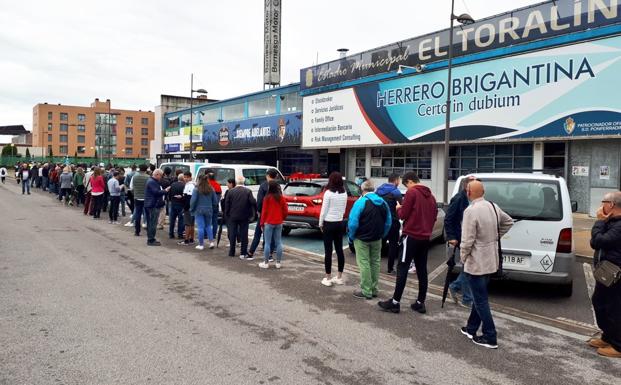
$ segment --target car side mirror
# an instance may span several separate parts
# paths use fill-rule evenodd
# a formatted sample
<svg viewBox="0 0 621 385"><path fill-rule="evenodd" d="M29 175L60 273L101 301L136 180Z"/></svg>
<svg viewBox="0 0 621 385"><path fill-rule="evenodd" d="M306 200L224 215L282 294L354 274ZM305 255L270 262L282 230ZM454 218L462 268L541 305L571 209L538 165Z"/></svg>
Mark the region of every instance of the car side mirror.
<svg viewBox="0 0 621 385"><path fill-rule="evenodd" d="M577 212L578 208L578 204L577 201L571 201L571 207L572 213L573 213Z"/></svg>

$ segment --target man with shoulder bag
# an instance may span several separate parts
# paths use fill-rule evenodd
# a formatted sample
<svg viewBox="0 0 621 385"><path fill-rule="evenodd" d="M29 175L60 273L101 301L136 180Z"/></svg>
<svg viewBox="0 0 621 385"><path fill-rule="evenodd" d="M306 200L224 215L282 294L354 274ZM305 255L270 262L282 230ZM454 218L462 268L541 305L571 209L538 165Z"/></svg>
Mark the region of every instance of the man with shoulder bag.
<svg viewBox="0 0 621 385"><path fill-rule="evenodd" d="M594 273L596 284L592 300L597 323L602 332L601 338L594 338L588 341L589 345L597 349L598 354L608 357L621 358L621 191L605 194L597 214L597 220L592 229L591 246L599 257Z"/></svg>

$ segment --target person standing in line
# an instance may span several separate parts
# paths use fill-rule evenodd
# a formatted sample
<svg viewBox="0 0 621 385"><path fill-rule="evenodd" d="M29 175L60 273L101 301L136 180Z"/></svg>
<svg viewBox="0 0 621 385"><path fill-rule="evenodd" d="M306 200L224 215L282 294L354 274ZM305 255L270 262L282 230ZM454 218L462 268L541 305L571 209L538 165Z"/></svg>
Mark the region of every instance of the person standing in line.
<svg viewBox="0 0 621 385"><path fill-rule="evenodd" d="M83 214L88 215L92 213L93 200L91 192L92 190L91 180L94 172L94 167L92 167L85 173L84 180L85 191L84 202L84 207Z"/></svg>
<svg viewBox="0 0 621 385"><path fill-rule="evenodd" d="M366 180L361 186L363 196L355 202L350 212L348 221L349 239L354 244L356 252L356 259L360 272L360 289L353 292L354 297L368 300L378 296L378 283L380 270L381 252L381 241L388 233L392 224L392 220L389 208L386 202L374 192L375 188L371 180Z"/></svg>
<svg viewBox="0 0 621 385"><path fill-rule="evenodd" d="M114 171L111 178L107 181L110 198L110 206L108 211L110 224L118 224L118 218L120 199L120 195L124 185L120 185L118 179L119 175L119 171Z"/></svg>
<svg viewBox="0 0 621 385"><path fill-rule="evenodd" d="M42 186L41 186L43 191L47 191L48 187L49 179L49 167L48 163L45 163L42 168Z"/></svg>
<svg viewBox="0 0 621 385"><path fill-rule="evenodd" d="M34 163L31 168L30 171L31 178L30 185L31 183L30 187L36 187L37 179L38 181L39 172L39 168L36 163Z"/></svg>
<svg viewBox="0 0 621 385"><path fill-rule="evenodd" d="M322 233L324 246L324 263L326 276L322 279L321 284L329 287L334 284L341 285L345 284L342 278L345 263L345 259L343 249L343 237L345 233L345 223L343 219L347 205L347 195L344 185L342 175L338 172L334 171L330 175L324 194L319 219L319 227ZM337 254L338 268L337 276L332 277L332 260L333 246Z"/></svg>
<svg viewBox="0 0 621 385"><path fill-rule="evenodd" d="M134 205L134 201L133 192L130 188L132 179L136 172L137 167L135 164L131 164L131 169L125 176L124 183L123 183L126 187L125 191L126 197L126 201L131 213L130 220L123 226L127 227L131 227L134 225L133 221Z"/></svg>
<svg viewBox="0 0 621 385"><path fill-rule="evenodd" d="M142 216L145 211L144 207L145 199L145 191L147 182L149 178L146 173L148 166L142 163L139 167L139 171L132 177L130 187L133 193L134 199L134 209L132 218L135 230L134 235L140 237Z"/></svg>
<svg viewBox="0 0 621 385"><path fill-rule="evenodd" d="M387 271L388 274L395 274L394 267L398 252L398 245L401 226L396 211L396 205L402 203L402 193L398 188L401 179L398 174L393 174L388 177L388 182L381 185L377 190L377 194L385 200L391 212L392 224L387 236L382 239L382 256L388 256Z"/></svg>
<svg viewBox="0 0 621 385"><path fill-rule="evenodd" d="M124 218L126 215L126 190L125 185L121 190L120 194L120 198L119 205L121 214ZM125 172L123 167L117 167L118 175L116 178L120 186L124 185L125 176L124 174Z"/></svg>
<svg viewBox="0 0 621 385"><path fill-rule="evenodd" d="M22 188L22 195L26 193L26 191L29 196L30 194L30 173L28 165L25 162L21 168L20 173Z"/></svg>
<svg viewBox="0 0 621 385"><path fill-rule="evenodd" d="M267 170L266 175L266 181L260 184L259 190L257 196L257 217L258 215L257 224L261 223L260 222L260 217L262 212L264 199L268 191L268 186L270 181L274 181L278 176L278 171L272 168ZM262 235L262 231L261 226L257 225L255 229L253 240L250 246L248 253L248 258L253 258L255 252L258 246L261 241ZM270 246L270 250L275 250L276 246L273 242ZM270 262L273 258L270 256Z"/></svg>
<svg viewBox="0 0 621 385"><path fill-rule="evenodd" d="M171 188L168 195L170 203L169 220L169 239L175 239L175 225L177 225L177 233L178 239L183 239L184 225L183 215L184 203L184 198L183 193L185 186L185 179L182 173L178 175L177 180L171 184Z"/></svg>
<svg viewBox="0 0 621 385"><path fill-rule="evenodd" d="M488 286L491 275L496 273L499 268L499 252L498 242L510 229L513 225L513 219L503 211L495 204L484 199L484 187L482 183L476 180L467 184L467 195L472 204L464 211L460 249L460 258L464 266L466 281L471 290L473 298L473 305L466 326L460 329L461 333L465 335L477 345L493 349L497 348L497 335L488 300ZM475 335L482 324L482 336Z"/></svg>
<svg viewBox="0 0 621 385"><path fill-rule="evenodd" d="M105 185L104 177L101 175L103 171L99 168L95 168L95 170L90 180L90 183L92 187L91 194L94 201L93 206L94 206L93 213L93 219L99 219L103 204Z"/></svg>
<svg viewBox="0 0 621 385"><path fill-rule="evenodd" d="M421 184L416 172L407 172L403 177L403 183L407 189L402 205L396 204L397 214L404 222L403 232L406 236L403 241L404 247L397 266L397 279L394 293L392 298L378 303L382 310L396 313L400 312L400 302L406 283L412 259L416 267L419 288L417 300L411 305L411 309L422 314L426 313L425 303L428 285L427 264L427 258L431 235L437 216L437 206L436 201L429 188Z"/></svg>
<svg viewBox="0 0 621 385"><path fill-rule="evenodd" d="M68 206L70 200L72 188L73 175L71 173L69 166L66 166L63 171L59 178L60 188L61 186L61 192L58 199L62 202L64 198L64 202L65 206Z"/></svg>
<svg viewBox="0 0 621 385"><path fill-rule="evenodd" d="M80 165L76 170L76 171L73 177L73 184L76 190L76 205L78 208L80 203L85 203L84 199L85 188L84 181L85 177L84 170Z"/></svg>
<svg viewBox="0 0 621 385"><path fill-rule="evenodd" d="M269 262L270 256L273 251L271 247L274 243L276 254L276 268L281 269L283 249L282 242L282 225L288 214L288 207L285 199L282 195L281 187L275 180L271 180L268 184L268 191L263 202L263 214L260 218L260 226L264 234L265 239L264 252L264 261L257 265L261 268L269 269Z"/></svg>
<svg viewBox="0 0 621 385"><path fill-rule="evenodd" d="M240 259L247 259L248 235L249 223L254 214L256 206L256 201L250 190L244 186L245 180L244 176L238 176L237 181L233 180L229 180L229 188L225 194L223 220L226 218L227 229L229 242L230 243L228 257L234 257L237 239L241 239Z"/></svg>
<svg viewBox="0 0 621 385"><path fill-rule="evenodd" d="M599 355L615 358L621 358L621 280L608 287L599 282L596 283L592 301L598 327L602 330L601 338L593 338L588 341L589 345L597 349ZM613 192L605 195L597 212L597 220L593 226L590 244L599 256L599 264L606 260L621 270L621 192Z"/></svg>
<svg viewBox="0 0 621 385"><path fill-rule="evenodd" d="M467 193L467 185L472 181L476 179L472 176L463 178L460 192L452 198L445 215L444 228L449 247L446 251L452 255L460 246L462 227L463 214L465 210L469 205ZM456 305L460 303L459 292L463 295L461 302L463 306L470 308L472 304L472 295L470 289L467 284L463 270L458 276L456 280L449 285L449 290L452 298Z"/></svg>
<svg viewBox="0 0 621 385"><path fill-rule="evenodd" d="M219 206L222 199L222 189L220 185L216 179L214 170L208 170L206 174L208 176L210 185L211 185L217 197L218 201L218 206L215 211L212 215L212 228L215 234L218 228L218 220Z"/></svg>
<svg viewBox="0 0 621 385"><path fill-rule="evenodd" d="M43 166L40 162L38 165L38 177L36 185L37 188L42 188L43 182Z"/></svg>
<svg viewBox="0 0 621 385"><path fill-rule="evenodd" d="M156 238L156 233L158 226L159 213L164 206L165 205L164 198L170 189L170 186L165 189L162 189L160 182L163 176L163 171L160 169L155 169L146 184L144 194L144 208L146 212L147 220L147 245L152 246L160 246L161 244Z"/></svg>
<svg viewBox="0 0 621 385"><path fill-rule="evenodd" d="M5 180L8 173L6 168L4 166L0 166L0 179L2 184L5 184Z"/></svg>
<svg viewBox="0 0 621 385"><path fill-rule="evenodd" d="M217 196L209 182L209 179L206 175L201 177L198 184L192 193L190 204L190 211L195 219L198 230L198 244L196 247L197 250L204 250L204 240L206 235L210 243L208 248L212 249L215 247L212 217L217 212L217 208L219 201Z"/></svg>
<svg viewBox="0 0 621 385"><path fill-rule="evenodd" d="M164 208L160 212L158 220L158 229L163 230L164 228L166 217L169 212L169 198L167 194L164 198L165 204ZM163 169L164 174L160 180L160 186L165 189L172 185L172 183L176 181L171 178L172 170L170 167L166 167Z"/></svg>
<svg viewBox="0 0 621 385"><path fill-rule="evenodd" d="M194 244L194 232L195 234L194 224L195 222L194 217L190 211L190 204L192 195L195 188L195 184L192 178L192 172L187 171L183 174L184 176L185 184L183 192L183 205L184 209L183 214L183 222L185 227L184 240L178 242L178 245L188 246Z"/></svg>

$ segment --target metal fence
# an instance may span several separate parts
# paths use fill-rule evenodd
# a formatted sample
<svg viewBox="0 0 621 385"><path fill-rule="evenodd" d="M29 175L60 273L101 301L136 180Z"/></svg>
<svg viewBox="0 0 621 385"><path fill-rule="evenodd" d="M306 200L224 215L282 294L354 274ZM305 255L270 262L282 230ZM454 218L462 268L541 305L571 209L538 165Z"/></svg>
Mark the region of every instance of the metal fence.
<svg viewBox="0 0 621 385"><path fill-rule="evenodd" d="M107 159L80 157L29 157L31 158L12 156L0 156L0 166L11 167L15 166L18 163L26 162L33 163L37 162L41 163L82 164L90 165L103 163L107 165L108 163ZM144 163L150 164L149 159L132 159L120 158L116 159L114 158L110 160L112 164L125 167L134 164L138 165Z"/></svg>

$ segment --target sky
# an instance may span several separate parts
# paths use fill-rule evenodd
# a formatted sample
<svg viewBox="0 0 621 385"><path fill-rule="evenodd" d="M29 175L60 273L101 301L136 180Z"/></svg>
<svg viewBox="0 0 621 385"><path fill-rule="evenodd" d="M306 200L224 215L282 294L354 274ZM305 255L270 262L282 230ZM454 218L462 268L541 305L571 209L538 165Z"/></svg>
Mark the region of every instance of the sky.
<svg viewBox="0 0 621 385"><path fill-rule="evenodd" d="M108 0L104 2L65 0L0 0L0 125L23 124L29 131L32 126L32 107L42 102L88 106L95 98L112 100L112 108L154 110L161 94L190 96L190 74L194 72L194 87L208 90L208 98L223 99L261 90L263 86L263 0L178 0ZM299 69L338 58L336 49L344 47L355 53L449 27L451 0L282 0L282 85L299 82ZM468 12L475 20L539 2L531 0L455 0L456 14Z"/></svg>

